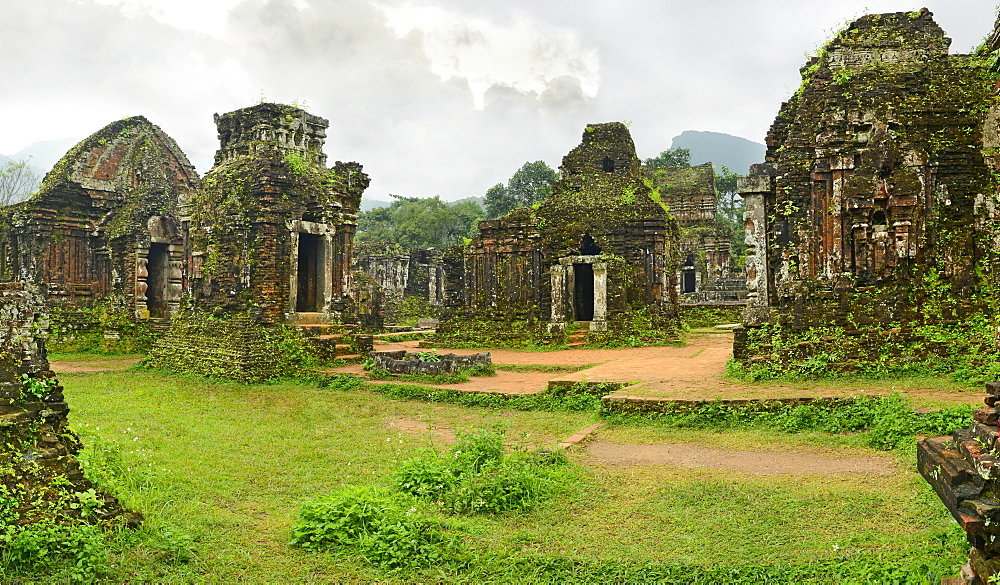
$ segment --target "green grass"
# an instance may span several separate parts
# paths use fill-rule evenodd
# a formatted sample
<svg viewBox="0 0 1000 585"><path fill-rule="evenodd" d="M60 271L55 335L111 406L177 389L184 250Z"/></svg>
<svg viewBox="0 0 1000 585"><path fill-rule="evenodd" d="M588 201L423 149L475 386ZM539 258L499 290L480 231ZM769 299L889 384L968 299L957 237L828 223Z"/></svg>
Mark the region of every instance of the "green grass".
<svg viewBox="0 0 1000 585"><path fill-rule="evenodd" d="M899 466L890 476L754 476L737 471L674 467L601 465L586 461L581 450L571 450L576 480L556 498L530 512L448 517L443 520L449 533L460 536L470 554L464 565L386 574L347 554L307 552L289 545L292 524L302 505L354 484L391 488L399 464L432 448L443 454L448 448L431 433L404 433L387 425L395 419L411 419L434 427L458 430L506 425L509 449L549 447L593 422L594 411L512 410L500 402L471 407L457 404L396 399L363 387L347 390L288 383L249 386L152 372L62 374L74 427L94 454L121 454L119 492L126 504L142 510L148 521L138 534L123 534L113 549L107 581L156 582L511 582L843 582L890 581L883 571L930 562L937 578L954 575L965 554L957 527L924 481L913 471L912 455L896 453ZM619 442L691 442L724 448L809 451L824 455L858 456L878 454L852 436L814 432L789 435L770 429L717 431L632 424L602 428L600 437ZM398 398L408 398L409 387L397 386ZM432 516L442 514L431 507L422 511Z"/></svg>

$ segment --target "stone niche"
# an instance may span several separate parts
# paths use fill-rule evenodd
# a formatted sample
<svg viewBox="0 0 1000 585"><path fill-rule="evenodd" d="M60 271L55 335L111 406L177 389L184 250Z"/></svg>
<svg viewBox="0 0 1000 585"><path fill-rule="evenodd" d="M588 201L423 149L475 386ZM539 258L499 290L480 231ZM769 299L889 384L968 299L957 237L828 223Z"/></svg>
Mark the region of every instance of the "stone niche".
<svg viewBox="0 0 1000 585"><path fill-rule="evenodd" d="M92 306L99 301L136 319L171 317L177 311L179 298L186 283L186 251L185 207L199 186L199 178L188 159L168 135L140 115L112 123L75 145L46 176L39 191L27 201L0 209L0 279L21 282L40 291L48 306L68 309Z"/></svg>
<svg viewBox="0 0 1000 585"><path fill-rule="evenodd" d="M985 55L948 55L949 41L927 10L865 16L851 24L802 68L803 85L781 108L767 136L767 155L738 186L745 200L748 305L733 350L738 361L792 369L815 356L822 356L834 371L849 371L875 364L905 365L955 354L955 343L971 351L993 351L993 330L974 323L996 321L997 250L1000 239L997 180L998 110L993 73Z"/></svg>
<svg viewBox="0 0 1000 585"><path fill-rule="evenodd" d="M5 497L5 518L10 513L17 519L0 529L5 536L11 534L19 528L41 520L64 524L120 521L135 527L143 520L139 514L125 511L114 497L96 490L97 504L91 508L78 505L69 497L96 488L83 474L75 455L83 445L68 426L68 408L62 387L49 367L44 346L44 335L48 326L44 295L28 290L20 283L0 282L0 445L0 462L7 471L0 479L0 487Z"/></svg>
<svg viewBox="0 0 1000 585"><path fill-rule="evenodd" d="M674 336L679 325L676 274L678 245L677 225L651 181L644 178L631 136L623 123L588 124L581 144L564 157L552 194L536 207L517 208L501 219L479 222L480 234L466 248L449 250L443 257L445 268L445 311L436 336L440 341L482 341L494 343L563 342L572 325L585 330L593 342L600 343L615 338L635 336L658 340Z"/></svg>

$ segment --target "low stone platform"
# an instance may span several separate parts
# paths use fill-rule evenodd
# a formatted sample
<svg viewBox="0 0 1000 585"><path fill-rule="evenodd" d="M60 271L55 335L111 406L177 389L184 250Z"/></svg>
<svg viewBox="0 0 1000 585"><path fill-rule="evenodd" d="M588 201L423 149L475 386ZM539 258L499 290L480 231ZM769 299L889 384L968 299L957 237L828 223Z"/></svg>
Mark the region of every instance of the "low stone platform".
<svg viewBox="0 0 1000 585"><path fill-rule="evenodd" d="M452 353L435 355L436 360L430 361L422 361L421 356L430 352L409 352L405 350L397 350L393 351L373 351L368 355L372 358L374 367L394 373L407 374L450 374L463 370L491 364L491 354L487 352L482 352L470 355L460 355Z"/></svg>

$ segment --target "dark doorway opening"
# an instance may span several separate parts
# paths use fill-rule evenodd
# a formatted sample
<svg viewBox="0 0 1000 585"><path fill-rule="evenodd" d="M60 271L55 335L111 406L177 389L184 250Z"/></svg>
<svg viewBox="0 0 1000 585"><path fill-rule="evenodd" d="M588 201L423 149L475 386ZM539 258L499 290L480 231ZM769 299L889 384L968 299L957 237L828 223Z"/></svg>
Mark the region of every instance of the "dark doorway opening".
<svg viewBox="0 0 1000 585"><path fill-rule="evenodd" d="M681 290L682 293L690 293L696 291L696 274L694 264L694 257L689 256L682 267Z"/></svg>
<svg viewBox="0 0 1000 585"><path fill-rule="evenodd" d="M163 243L151 243L147 257L147 279L146 302L150 317L157 318L166 317L169 282L169 254L168 245Z"/></svg>
<svg viewBox="0 0 1000 585"><path fill-rule="evenodd" d="M687 293L696 292L696 284L695 271L692 269L687 269L682 272L683 279L682 286L682 292Z"/></svg>
<svg viewBox="0 0 1000 585"><path fill-rule="evenodd" d="M321 237L317 235L300 233L298 246L297 283L297 289L296 312L320 312L322 309L320 305L322 301L320 284L321 252Z"/></svg>
<svg viewBox="0 0 1000 585"><path fill-rule="evenodd" d="M603 252L590 235L585 235L582 240L580 250L581 255L599 255Z"/></svg>
<svg viewBox="0 0 1000 585"><path fill-rule="evenodd" d="M605 157L602 161L602 170L607 173L613 173L615 170L615 161L609 157Z"/></svg>
<svg viewBox="0 0 1000 585"><path fill-rule="evenodd" d="M594 314L594 277L593 264L574 264L574 312L576 321L592 321Z"/></svg>

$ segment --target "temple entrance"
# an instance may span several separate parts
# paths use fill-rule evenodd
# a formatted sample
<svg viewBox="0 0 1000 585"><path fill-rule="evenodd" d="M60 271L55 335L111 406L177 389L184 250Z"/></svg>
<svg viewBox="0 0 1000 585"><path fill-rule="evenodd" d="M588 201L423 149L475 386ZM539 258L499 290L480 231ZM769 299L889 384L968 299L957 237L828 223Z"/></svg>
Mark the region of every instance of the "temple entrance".
<svg viewBox="0 0 1000 585"><path fill-rule="evenodd" d="M322 243L321 236L304 233L298 233L297 287L296 312L322 312L322 289L320 280L321 272L321 259Z"/></svg>
<svg viewBox="0 0 1000 585"><path fill-rule="evenodd" d="M681 293L691 293L696 292L696 274L693 257L688 257L686 262L681 268Z"/></svg>
<svg viewBox="0 0 1000 585"><path fill-rule="evenodd" d="M573 264L574 290L574 315L576 321L591 321L594 317L594 275L593 264L586 263L584 264Z"/></svg>
<svg viewBox="0 0 1000 585"><path fill-rule="evenodd" d="M167 316L167 306L169 282L169 264L170 256L167 243L151 243L147 255L147 278L146 303L150 318L163 318Z"/></svg>

